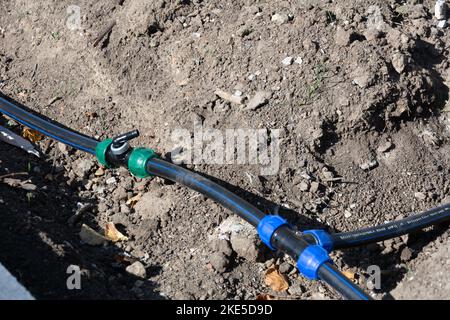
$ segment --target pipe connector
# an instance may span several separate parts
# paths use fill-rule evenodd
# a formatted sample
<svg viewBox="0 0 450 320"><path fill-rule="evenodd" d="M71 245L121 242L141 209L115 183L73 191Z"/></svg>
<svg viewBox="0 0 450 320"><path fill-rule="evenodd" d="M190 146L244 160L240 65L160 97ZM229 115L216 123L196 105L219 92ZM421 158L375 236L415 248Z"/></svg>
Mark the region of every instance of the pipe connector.
<svg viewBox="0 0 450 320"><path fill-rule="evenodd" d="M281 227L286 225L289 226L289 223L283 218L277 215L268 215L261 219L257 228L258 233L262 242L268 246L272 250L276 250L271 243L271 239L276 230Z"/></svg>
<svg viewBox="0 0 450 320"><path fill-rule="evenodd" d="M297 261L297 267L301 274L310 280L317 280L319 279L318 275L318 271L323 264L327 262L331 262L327 251L322 247L318 245L310 245L302 251Z"/></svg>
<svg viewBox="0 0 450 320"><path fill-rule="evenodd" d="M137 148L132 150L129 156L127 165L130 172L135 176L139 178L145 178L151 175L146 170L147 161L158 156L153 149L143 148Z"/></svg>
<svg viewBox="0 0 450 320"><path fill-rule="evenodd" d="M324 230L320 229L315 229L311 230L307 230L303 232L304 236L306 234L312 235L315 239L317 244L322 247L328 252L331 252L333 248L333 241L329 233Z"/></svg>
<svg viewBox="0 0 450 320"><path fill-rule="evenodd" d="M106 167L111 167L107 160L107 154L113 141L113 139L106 139L106 140L99 142L96 147L95 152L97 159L99 163Z"/></svg>

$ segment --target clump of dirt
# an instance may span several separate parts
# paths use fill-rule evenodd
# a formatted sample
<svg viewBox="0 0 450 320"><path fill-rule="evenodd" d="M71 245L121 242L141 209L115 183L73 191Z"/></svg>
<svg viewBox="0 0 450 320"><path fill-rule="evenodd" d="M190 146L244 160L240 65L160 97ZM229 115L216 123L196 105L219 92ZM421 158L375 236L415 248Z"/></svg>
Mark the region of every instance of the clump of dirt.
<svg viewBox="0 0 450 320"><path fill-rule="evenodd" d="M67 126L100 139L137 128L142 132L135 144L153 147L163 156L171 153L176 144L171 138L175 129L185 129L192 134L199 124L206 129L281 129L279 170L273 175L262 176L259 166L251 164L218 165L201 162L186 167L204 173L268 213L279 213L301 230L321 226L332 232L345 231L398 219L447 201L449 195L450 127L448 100L450 69L448 58L449 31L438 27L433 15L434 1L370 1L348 0L336 2L242 1L79 1L75 10L69 2L7 0L0 3L0 92ZM5 145L0 145L0 174L25 171L38 190L29 194L0 183L0 206L7 217L0 223L1 244L0 261L39 298L90 298L251 299L266 293L284 297L321 299L338 297L320 282L309 282L296 273L295 262L281 254L264 251L250 233L243 237L219 232L231 214L199 194L158 178L143 180L132 177L123 169L100 168L90 156L46 140L37 143L45 157L35 160ZM355 280L378 298L385 297L406 277L409 266L421 266L429 257L419 253L429 247L431 257L449 242L445 225L432 231L333 254L338 267L356 274ZM83 223L100 232L112 221L130 240L91 248L77 236ZM264 271L275 264L289 279L289 290L274 294L264 283ZM67 266L78 265L82 271L82 290L66 290ZM383 273L381 288L372 290L366 288L367 266L378 264ZM126 268L137 262L144 278L128 273ZM426 285L432 293L440 284L440 279L429 278ZM112 29L94 46L95 39L114 21ZM88 209L66 222L87 203ZM238 223L225 224L237 229Z"/></svg>

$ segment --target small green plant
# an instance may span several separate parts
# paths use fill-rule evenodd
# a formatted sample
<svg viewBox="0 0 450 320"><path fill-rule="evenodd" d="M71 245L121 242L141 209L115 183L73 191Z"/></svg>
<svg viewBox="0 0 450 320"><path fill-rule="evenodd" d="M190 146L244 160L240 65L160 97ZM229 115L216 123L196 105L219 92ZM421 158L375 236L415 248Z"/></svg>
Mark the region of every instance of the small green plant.
<svg viewBox="0 0 450 320"><path fill-rule="evenodd" d="M36 198L35 197L35 194L32 192L28 192L27 191L26 196L28 203L28 205L31 206L31 203L32 199Z"/></svg>
<svg viewBox="0 0 450 320"><path fill-rule="evenodd" d="M315 78L312 83L308 86L307 95L308 101L312 99L317 93L320 89L323 83L324 78L327 70L326 66L322 63L319 63L315 68Z"/></svg>
<svg viewBox="0 0 450 320"><path fill-rule="evenodd" d="M51 35L53 39L53 40L58 41L60 39L60 35L59 31L55 31L57 32L52 32Z"/></svg>

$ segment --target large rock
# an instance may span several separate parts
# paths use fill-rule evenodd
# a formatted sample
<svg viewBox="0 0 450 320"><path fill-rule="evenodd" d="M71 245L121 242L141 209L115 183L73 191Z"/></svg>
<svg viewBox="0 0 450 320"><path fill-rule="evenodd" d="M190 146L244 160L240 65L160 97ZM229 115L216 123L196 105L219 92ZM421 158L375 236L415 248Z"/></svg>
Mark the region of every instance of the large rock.
<svg viewBox="0 0 450 320"><path fill-rule="evenodd" d="M250 261L257 261L260 257L260 250L262 246L257 233L254 227L242 219L236 216L231 216L224 220L217 228L211 237L210 241L215 242L219 239L229 241L232 249L238 256Z"/></svg>

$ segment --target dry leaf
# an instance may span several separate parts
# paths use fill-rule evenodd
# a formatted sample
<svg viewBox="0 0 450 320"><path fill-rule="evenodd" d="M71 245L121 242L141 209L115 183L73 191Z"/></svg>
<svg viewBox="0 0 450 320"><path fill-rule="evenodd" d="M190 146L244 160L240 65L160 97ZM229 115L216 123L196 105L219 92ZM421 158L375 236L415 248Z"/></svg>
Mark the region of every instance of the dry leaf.
<svg viewBox="0 0 450 320"><path fill-rule="evenodd" d="M134 207L139 200L141 199L142 195L143 194L139 193L137 195L127 200L126 204L130 206L131 208L135 208Z"/></svg>
<svg viewBox="0 0 450 320"><path fill-rule="evenodd" d="M23 129L22 136L25 138L34 143L35 142L42 140L44 137L44 135L37 131L29 128L27 127L26 127Z"/></svg>
<svg viewBox="0 0 450 320"><path fill-rule="evenodd" d="M125 236L119 231L118 231L113 222L108 222L105 227L105 237L110 240L114 242L121 241L127 241L128 239L129 238Z"/></svg>
<svg viewBox="0 0 450 320"><path fill-rule="evenodd" d="M276 267L270 267L266 272L265 277L265 281L266 285L270 287L273 291L277 292L281 292L286 291L289 287L288 281L284 275L280 273Z"/></svg>
<svg viewBox="0 0 450 320"><path fill-rule="evenodd" d="M353 280L355 279L355 273L351 271L342 271L342 272L348 279Z"/></svg>

